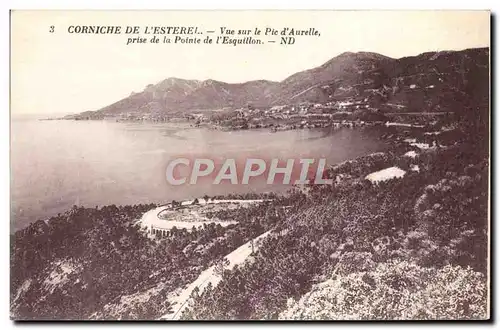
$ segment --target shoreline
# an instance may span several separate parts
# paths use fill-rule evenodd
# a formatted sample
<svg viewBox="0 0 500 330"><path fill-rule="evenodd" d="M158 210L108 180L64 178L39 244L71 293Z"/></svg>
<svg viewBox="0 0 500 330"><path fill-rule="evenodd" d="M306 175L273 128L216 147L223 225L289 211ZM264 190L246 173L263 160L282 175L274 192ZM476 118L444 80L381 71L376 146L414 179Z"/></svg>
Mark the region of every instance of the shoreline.
<svg viewBox="0 0 500 330"><path fill-rule="evenodd" d="M394 136L394 134L383 134L379 139L383 141L387 146L386 152L394 152L398 150L408 149L406 152L421 150L418 146L422 144L416 143L416 139L406 141L400 136ZM267 190L258 193L252 192L246 194L230 193L222 195L218 195L217 197L222 198L229 196L244 196L248 194L253 195L264 195L269 194L286 195L289 190L304 189L301 185L290 184L288 187L279 192L271 187ZM11 222L11 229L10 234L14 234L25 229L34 223L41 220L47 222L59 214L63 214L69 211L72 207L61 209L61 212L52 213L41 218L32 215L33 220L18 229L12 230L12 226L13 222ZM78 205L78 207L90 208L97 207L101 208L114 205L120 207L125 207L152 203L157 205L161 205L151 201L145 201L138 204L136 203L119 203L90 205ZM356 127L353 129L384 129L382 130L397 128L397 125L369 125L371 126L360 127ZM367 154L344 160L334 164L329 164L327 168L330 169L342 163L355 161L359 158L370 156L373 152ZM192 195L191 199L204 197L201 195ZM170 200L165 200L166 203L171 203L174 199ZM306 130L317 129L319 128L304 128ZM416 129L420 131L421 127L414 127ZM406 124L401 127L408 128ZM254 129L247 129L247 131L251 131ZM174 133L178 131L174 131L169 133ZM418 145L412 148L412 145ZM183 200L188 200L188 198Z"/></svg>

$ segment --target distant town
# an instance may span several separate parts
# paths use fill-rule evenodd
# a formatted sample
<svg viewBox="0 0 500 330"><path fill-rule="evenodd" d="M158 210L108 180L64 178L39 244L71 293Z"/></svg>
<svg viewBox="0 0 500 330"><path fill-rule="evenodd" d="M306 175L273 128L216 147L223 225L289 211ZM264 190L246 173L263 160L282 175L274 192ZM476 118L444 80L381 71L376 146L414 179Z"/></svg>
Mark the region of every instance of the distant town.
<svg viewBox="0 0 500 330"><path fill-rule="evenodd" d="M344 127L357 127L379 125L390 125L429 124L429 117L438 117L452 115L448 112L401 112L405 105L386 103L381 110L380 104L376 104L367 97L361 98L352 97L344 100L321 103L304 102L291 105L277 105L270 107L255 107L251 105L234 109L229 107L211 110L200 110L171 112L157 111L145 112L131 111L118 114L112 114L100 112L88 112L78 115L56 119L93 120L110 120L120 122L187 122L196 127L206 127L223 130L258 129L268 129L272 131L280 131L284 130L331 127L337 128Z"/></svg>

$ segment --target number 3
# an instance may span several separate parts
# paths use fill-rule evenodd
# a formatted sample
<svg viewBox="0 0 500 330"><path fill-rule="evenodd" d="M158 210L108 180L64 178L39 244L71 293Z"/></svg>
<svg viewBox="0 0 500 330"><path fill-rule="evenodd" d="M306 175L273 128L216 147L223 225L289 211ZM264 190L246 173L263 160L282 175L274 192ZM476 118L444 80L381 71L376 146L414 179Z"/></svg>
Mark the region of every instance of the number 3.
<svg viewBox="0 0 500 330"><path fill-rule="evenodd" d="M54 33L54 29L55 27L54 26L50 26L50 30L49 31L50 33Z"/></svg>

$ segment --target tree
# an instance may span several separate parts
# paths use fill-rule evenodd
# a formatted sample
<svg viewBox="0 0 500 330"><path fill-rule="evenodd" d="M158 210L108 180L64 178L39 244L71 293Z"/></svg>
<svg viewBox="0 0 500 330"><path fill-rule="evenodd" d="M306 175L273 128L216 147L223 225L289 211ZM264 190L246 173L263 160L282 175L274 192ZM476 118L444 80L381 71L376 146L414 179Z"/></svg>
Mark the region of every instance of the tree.
<svg viewBox="0 0 500 330"><path fill-rule="evenodd" d="M216 263L214 270L214 273L218 276L222 276L226 267L230 265L230 263L227 258L220 258Z"/></svg>

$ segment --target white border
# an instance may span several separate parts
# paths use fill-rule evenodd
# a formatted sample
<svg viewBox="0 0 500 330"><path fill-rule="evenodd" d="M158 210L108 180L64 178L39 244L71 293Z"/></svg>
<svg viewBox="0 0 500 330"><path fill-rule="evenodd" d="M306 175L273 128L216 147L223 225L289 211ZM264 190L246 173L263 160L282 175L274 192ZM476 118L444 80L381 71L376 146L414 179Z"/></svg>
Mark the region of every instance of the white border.
<svg viewBox="0 0 500 330"><path fill-rule="evenodd" d="M330 10L363 9L382 9L403 10L426 9L491 9L493 13L497 11L498 1L475 0L471 1L452 1L420 0L415 2L354 0L334 3L320 0L294 1L258 0L248 1L213 0L209 1L197 0L169 1L147 0L80 0L76 1L58 0L9 0L1 2L0 34L1 44L5 46L0 66L2 73L2 89L0 95L2 107L0 114L0 151L1 155L0 168L0 210L3 217L1 224L3 228L4 238L0 253L1 279L4 286L3 293L0 298L1 324L2 329L15 327L9 319L9 252L10 247L8 238L10 213L9 196L10 171L9 166L9 54L9 9L175 9L298 9L326 9ZM446 324L428 324L424 323L419 324L433 329ZM338 328L342 328L354 325L336 324L325 324ZM491 202L495 205L500 205L500 195L495 195L495 200ZM93 327L102 328L108 324L87 323ZM279 326L278 324L255 324L260 327ZM492 141L496 147L494 152L498 153L499 146L498 141ZM52 328L53 324L38 324L37 326ZM492 94L497 95L499 85L495 84L495 89ZM69 328L75 325L65 324L57 327ZM204 324L203 327L214 326L219 326L219 324ZM498 237L498 223L493 237ZM139 328L144 325L128 325L132 328ZM300 327L309 327L313 326L301 323ZM417 324L408 324L407 327L420 326ZM160 326L174 326L171 324L160 324ZM387 325L378 323L373 325L385 326ZM498 124L498 114L494 124ZM497 38L493 32L494 42ZM368 324L358 324L363 327ZM393 324L398 327L403 324ZM499 167L495 166L492 171ZM34 326L31 324L23 326ZM183 326L194 326L186 324Z"/></svg>

